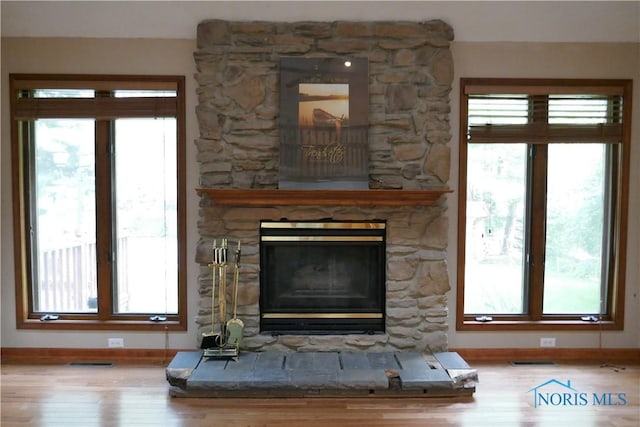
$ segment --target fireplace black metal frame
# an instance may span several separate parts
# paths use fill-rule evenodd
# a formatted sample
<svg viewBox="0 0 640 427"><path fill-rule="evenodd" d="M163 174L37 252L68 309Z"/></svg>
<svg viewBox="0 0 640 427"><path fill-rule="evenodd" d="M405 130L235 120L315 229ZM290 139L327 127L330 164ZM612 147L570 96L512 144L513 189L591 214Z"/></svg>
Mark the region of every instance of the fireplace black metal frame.
<svg viewBox="0 0 640 427"><path fill-rule="evenodd" d="M277 335L282 334L372 334L385 332L386 281L386 222L382 220L358 221L346 221L324 220L314 221L262 220L260 226L260 332ZM284 246L290 250L297 247L310 249L309 246L328 245L336 251L343 250L347 247L353 250L364 249L363 256L371 260L371 275L370 279L375 282L366 284L368 298L361 298L360 302L356 297L342 296L341 301L346 301L347 306L336 301L334 306L327 305L332 298L318 297L316 302L307 307L289 305L281 297L279 303L274 303L273 289L267 290L269 277L273 280L273 273L269 252L275 248ZM313 301L312 294L308 300Z"/></svg>

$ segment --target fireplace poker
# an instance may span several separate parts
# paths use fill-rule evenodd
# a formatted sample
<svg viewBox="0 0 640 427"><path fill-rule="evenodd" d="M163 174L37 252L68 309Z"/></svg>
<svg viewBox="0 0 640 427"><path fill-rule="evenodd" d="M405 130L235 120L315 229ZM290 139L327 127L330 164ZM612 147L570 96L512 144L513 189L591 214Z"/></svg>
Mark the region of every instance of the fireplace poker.
<svg viewBox="0 0 640 427"><path fill-rule="evenodd" d="M226 282L227 258L228 248L227 239L223 239L222 242L220 265L220 275L219 298L218 305L219 303L219 315L221 331L219 347L223 347L226 343Z"/></svg>
<svg viewBox="0 0 640 427"><path fill-rule="evenodd" d="M216 275L218 270L219 258L220 255L216 240L214 240L212 251L212 263L208 265L212 268L212 279L211 302L211 331L203 334L200 349L205 349L218 346L221 340L220 334L215 332L215 299Z"/></svg>

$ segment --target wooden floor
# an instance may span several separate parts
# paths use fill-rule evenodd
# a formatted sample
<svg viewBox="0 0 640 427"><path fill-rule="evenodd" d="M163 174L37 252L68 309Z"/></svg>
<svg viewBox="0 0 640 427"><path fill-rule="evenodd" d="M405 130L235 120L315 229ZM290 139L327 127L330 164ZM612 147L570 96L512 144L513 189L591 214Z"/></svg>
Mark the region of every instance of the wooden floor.
<svg viewBox="0 0 640 427"><path fill-rule="evenodd" d="M1 426L80 426L84 427L97 426L305 426L358 426L554 426L621 426L638 427L640 423L640 366L603 367L595 364L515 367L507 364L470 364L478 370L480 380L474 396L454 399L436 398L338 398L204 399L169 397L164 366L118 365L111 367L99 367L52 365L2 365L1 370ZM565 384L569 381L576 392L584 393L584 399L568 396L567 405L534 405L534 388L554 379ZM558 392L558 384L551 383L549 391ZM593 405L593 393L598 396L599 404ZM574 400L579 405L570 405Z"/></svg>

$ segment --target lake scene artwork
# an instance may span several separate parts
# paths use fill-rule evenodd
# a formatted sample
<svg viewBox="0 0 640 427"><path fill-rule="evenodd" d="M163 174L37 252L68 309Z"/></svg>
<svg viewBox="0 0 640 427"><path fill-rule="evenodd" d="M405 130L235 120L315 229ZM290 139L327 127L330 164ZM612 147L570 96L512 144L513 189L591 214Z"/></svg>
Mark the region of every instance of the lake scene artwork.
<svg viewBox="0 0 640 427"><path fill-rule="evenodd" d="M298 99L299 103L298 116L299 127L339 127L344 122L349 120L349 84L331 84L301 83L299 86L299 95Z"/></svg>

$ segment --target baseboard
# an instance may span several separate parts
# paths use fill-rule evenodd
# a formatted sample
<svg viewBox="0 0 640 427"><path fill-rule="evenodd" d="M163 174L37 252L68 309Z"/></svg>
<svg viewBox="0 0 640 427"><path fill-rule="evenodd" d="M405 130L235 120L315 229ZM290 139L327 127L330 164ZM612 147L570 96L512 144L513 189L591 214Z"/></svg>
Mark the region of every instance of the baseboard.
<svg viewBox="0 0 640 427"><path fill-rule="evenodd" d="M110 362L124 364L168 364L179 350L173 349L146 349L110 348L106 349L78 348L8 348L2 347L0 351L2 364L63 364L75 362Z"/></svg>
<svg viewBox="0 0 640 427"><path fill-rule="evenodd" d="M194 349L101 349L79 348L0 348L0 363L25 364L62 364L74 362L106 362L136 364L168 364L178 351L189 351ZM580 348L452 348L448 351L455 351L464 359L471 364L476 363L497 363L521 360L540 360L612 363L640 364L640 348L610 348L602 349Z"/></svg>
<svg viewBox="0 0 640 427"><path fill-rule="evenodd" d="M455 351L464 359L468 362L493 363L506 362L520 360L542 360L605 363L617 363L640 364L640 348L524 348L451 348L450 351Z"/></svg>

